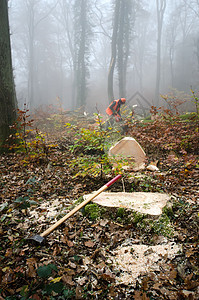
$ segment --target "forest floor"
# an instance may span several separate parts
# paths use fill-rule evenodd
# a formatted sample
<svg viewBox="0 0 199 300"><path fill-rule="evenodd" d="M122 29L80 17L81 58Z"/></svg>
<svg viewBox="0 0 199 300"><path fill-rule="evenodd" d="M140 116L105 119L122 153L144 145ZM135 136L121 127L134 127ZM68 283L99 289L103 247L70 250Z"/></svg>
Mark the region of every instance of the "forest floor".
<svg viewBox="0 0 199 300"><path fill-rule="evenodd" d="M11 153L0 156L0 210L1 214L0 233L1 240L0 253L0 299L144 299L172 299L199 299L198 222L199 217L198 210L199 191L198 132L195 125L191 126L183 123L167 124L163 120L154 122L144 126L139 122L129 125L125 135L135 137L146 152L148 162L156 162L160 171L153 172L146 170L128 173L120 168L114 172L101 149L101 143L107 143L104 138L108 134L97 129L91 124L84 130L85 121L80 120L71 131L67 127L54 130L49 129L48 134L43 137L39 131L24 143L24 137L21 138L21 148L27 147L25 153ZM162 215L154 217L135 212L129 209L103 208L97 205L89 205L75 214L45 238L45 243L40 245L28 239L32 235L41 233L63 216L82 200L81 196L97 190L115 176L118 172L122 174L122 179L112 185L108 190L114 192L138 192L162 192L171 195L170 206L165 208ZM124 251L134 254L136 244L148 246L145 257L155 250L152 246L179 245L179 251L174 255L162 254L157 260L157 268L147 268L150 256L145 266L146 270L137 275L132 275L127 262L126 266L122 266L123 261L116 261L116 251L122 247L130 247ZM72 121L66 118L65 123ZM93 142L98 139L98 145ZM128 280L124 281L127 274ZM43 122L41 128L45 127ZM124 279L121 283L120 278Z"/></svg>

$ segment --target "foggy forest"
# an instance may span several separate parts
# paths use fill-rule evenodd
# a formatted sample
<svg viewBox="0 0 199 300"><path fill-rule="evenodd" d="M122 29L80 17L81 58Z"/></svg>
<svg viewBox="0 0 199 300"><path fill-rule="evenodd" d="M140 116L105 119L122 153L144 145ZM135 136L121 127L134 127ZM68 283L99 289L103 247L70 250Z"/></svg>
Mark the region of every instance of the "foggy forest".
<svg viewBox="0 0 199 300"><path fill-rule="evenodd" d="M199 87L199 0L0 0L0 252L0 300L106 300L199 300L198 238L199 234Z"/></svg>
<svg viewBox="0 0 199 300"><path fill-rule="evenodd" d="M190 88L197 91L199 70L199 37L198 33L199 13L199 4L197 0L132 1L121 9L114 5L118 1L107 1L103 0L83 1L84 10L81 10L80 1L56 0L33 1L29 0L9 0L9 11L13 64L18 103L21 107L25 103L32 109L42 105L56 105L58 98L66 111L82 107L91 113L95 112L96 104L102 113L113 98L125 97L131 100L131 105L136 104L136 98L131 97L139 92L152 105L160 105L163 101L160 95L169 93L174 96L182 94L190 95ZM190 111L194 109L189 100L183 110ZM116 18L118 13L120 22Z"/></svg>

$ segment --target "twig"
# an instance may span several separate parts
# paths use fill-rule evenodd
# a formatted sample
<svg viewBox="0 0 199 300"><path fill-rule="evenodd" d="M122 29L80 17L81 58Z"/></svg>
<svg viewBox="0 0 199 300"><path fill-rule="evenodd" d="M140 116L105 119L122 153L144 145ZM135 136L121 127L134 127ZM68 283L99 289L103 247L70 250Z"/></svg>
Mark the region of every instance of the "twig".
<svg viewBox="0 0 199 300"><path fill-rule="evenodd" d="M123 192L125 192L125 188L124 179L122 177L122 180Z"/></svg>

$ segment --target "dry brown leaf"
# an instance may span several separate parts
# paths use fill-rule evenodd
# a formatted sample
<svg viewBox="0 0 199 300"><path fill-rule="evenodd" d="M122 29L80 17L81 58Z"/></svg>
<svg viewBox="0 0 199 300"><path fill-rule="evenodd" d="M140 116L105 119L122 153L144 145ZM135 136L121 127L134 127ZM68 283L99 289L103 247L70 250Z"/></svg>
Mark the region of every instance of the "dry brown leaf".
<svg viewBox="0 0 199 300"><path fill-rule="evenodd" d="M70 286L74 286L75 284L73 280L72 281L72 276L67 275L63 275L62 278L62 279L64 283L69 285Z"/></svg>
<svg viewBox="0 0 199 300"><path fill-rule="evenodd" d="M177 273L176 269L174 269L170 272L169 277L171 279L176 279Z"/></svg>
<svg viewBox="0 0 199 300"><path fill-rule="evenodd" d="M155 290L159 290L162 284L160 283L155 283L153 286L154 291Z"/></svg>
<svg viewBox="0 0 199 300"><path fill-rule="evenodd" d="M148 283L149 279L150 278L147 277L143 278L142 282L142 286L143 290L147 291L148 289Z"/></svg>
<svg viewBox="0 0 199 300"><path fill-rule="evenodd" d="M56 256L61 253L61 248L57 245L55 245L53 252L53 256Z"/></svg>
<svg viewBox="0 0 199 300"><path fill-rule="evenodd" d="M28 267L27 274L28 276L34 278L32 277L36 277L36 273L37 263L35 258L31 258L27 259L26 263Z"/></svg>
<svg viewBox="0 0 199 300"><path fill-rule="evenodd" d="M77 265L76 267L76 264L70 261L69 261L68 265L73 269L76 269Z"/></svg>
<svg viewBox="0 0 199 300"><path fill-rule="evenodd" d="M32 297L32 299L37 300L41 300L43 298L41 298L36 294L35 293Z"/></svg>
<svg viewBox="0 0 199 300"><path fill-rule="evenodd" d="M101 220L100 223L101 226L104 227L109 223L109 221L104 219L105 220Z"/></svg>
<svg viewBox="0 0 199 300"><path fill-rule="evenodd" d="M73 247L74 246L73 242L67 239L66 242L68 246L69 247Z"/></svg>
<svg viewBox="0 0 199 300"><path fill-rule="evenodd" d="M115 275L109 271L108 271L105 273L101 274L101 277L105 280L109 282L115 282Z"/></svg>
<svg viewBox="0 0 199 300"><path fill-rule="evenodd" d="M5 257L11 257L13 253L12 250L12 248L8 248L6 251Z"/></svg>
<svg viewBox="0 0 199 300"><path fill-rule="evenodd" d="M141 292L142 291L135 291L134 298L134 300L150 300L150 298L148 298L146 294Z"/></svg>
<svg viewBox="0 0 199 300"><path fill-rule="evenodd" d="M81 286L85 284L88 279L86 276L85 277L79 278L76 280L79 285Z"/></svg>
<svg viewBox="0 0 199 300"><path fill-rule="evenodd" d="M78 285L76 288L76 299L83 299L82 289L81 286Z"/></svg>
<svg viewBox="0 0 199 300"><path fill-rule="evenodd" d="M65 271L69 276L75 275L75 271L74 270L69 268L65 268L64 272Z"/></svg>
<svg viewBox="0 0 199 300"><path fill-rule="evenodd" d="M90 240L88 241L87 241L84 243L86 247L93 248L95 245L95 243Z"/></svg>

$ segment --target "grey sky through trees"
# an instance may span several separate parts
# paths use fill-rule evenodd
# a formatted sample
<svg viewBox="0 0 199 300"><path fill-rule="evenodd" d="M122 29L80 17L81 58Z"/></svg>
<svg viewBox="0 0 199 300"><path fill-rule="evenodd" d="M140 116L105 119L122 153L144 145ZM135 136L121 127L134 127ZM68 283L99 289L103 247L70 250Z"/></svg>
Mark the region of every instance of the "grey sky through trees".
<svg viewBox="0 0 199 300"><path fill-rule="evenodd" d="M74 8L75 0L9 0L9 12L13 62L16 88L19 106L26 102L33 108L42 105L48 105L52 104L56 106L57 98L61 99L64 109L74 109L74 83L78 73L74 71L74 56L76 48L75 39L78 30L74 22ZM172 90L190 93L190 87L197 91L199 74L199 4L197 0L165 0L166 4L163 21L160 47L161 51L160 61L159 90L160 94L168 93ZM156 1L141 1L131 0L134 9L131 22L132 35L130 41L125 78L125 98L130 98L135 92L139 92L153 104L155 104L157 87L157 57L158 23ZM102 113L109 102L107 89L108 83L108 74L111 57L111 40L113 31L114 9L115 1L92 0L87 12L89 32L87 39L85 51L86 63L86 72L84 76L86 80L86 109L91 112L95 112L96 103ZM114 98L119 98L119 79L121 74L116 61L113 77ZM124 42L119 37L117 41L119 52L125 54Z"/></svg>

